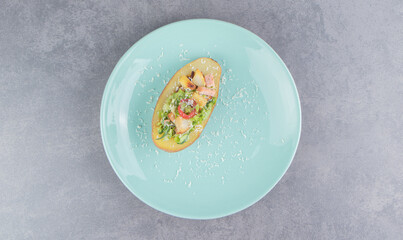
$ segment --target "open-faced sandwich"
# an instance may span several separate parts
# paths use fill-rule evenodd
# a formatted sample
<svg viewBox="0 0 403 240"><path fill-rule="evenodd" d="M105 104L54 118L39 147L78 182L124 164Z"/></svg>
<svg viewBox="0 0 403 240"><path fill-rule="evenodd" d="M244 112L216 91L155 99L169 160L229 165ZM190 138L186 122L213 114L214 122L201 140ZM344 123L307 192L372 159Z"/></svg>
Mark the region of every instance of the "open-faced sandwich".
<svg viewBox="0 0 403 240"><path fill-rule="evenodd" d="M206 125L215 106L218 97L221 68L217 62L209 58L199 58L183 67L175 73L162 92L156 104L152 120L152 137L153 141L157 147L168 152L176 152L184 149L192 144L200 135Z"/></svg>

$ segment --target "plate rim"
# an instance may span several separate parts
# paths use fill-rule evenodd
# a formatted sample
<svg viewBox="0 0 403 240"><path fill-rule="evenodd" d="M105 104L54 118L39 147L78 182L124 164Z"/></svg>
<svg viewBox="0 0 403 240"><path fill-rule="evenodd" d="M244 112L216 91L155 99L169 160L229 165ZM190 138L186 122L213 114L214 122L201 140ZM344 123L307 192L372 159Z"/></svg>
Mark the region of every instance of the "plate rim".
<svg viewBox="0 0 403 240"><path fill-rule="evenodd" d="M126 188L137 198L145 204L158 211L175 217L198 220L216 219L232 215L248 208L258 202L272 190L284 176L294 159L300 142L302 127L302 115L300 99L297 87L294 79L285 63L273 48L263 39L253 32L241 26L225 21L215 19L201 18L194 18L196 19L191 19L176 21L162 26L148 33L133 44L120 58L114 67L108 79L103 92L100 108L100 125L102 144L108 160L115 173ZM288 76L291 80L292 85L297 101L299 122L298 127L298 138L292 155L288 161L288 164L284 170L272 185L269 185L268 188L256 197L245 203L223 214L213 214L201 217L193 214L182 214L153 204L137 194L128 185L116 169L110 155L106 141L105 125L103 120L105 115L106 94L115 75L127 57L143 42L149 37L165 28L184 23L185 22L210 22L214 24L223 24L233 28L237 28L249 34L253 38L267 47L284 67Z"/></svg>

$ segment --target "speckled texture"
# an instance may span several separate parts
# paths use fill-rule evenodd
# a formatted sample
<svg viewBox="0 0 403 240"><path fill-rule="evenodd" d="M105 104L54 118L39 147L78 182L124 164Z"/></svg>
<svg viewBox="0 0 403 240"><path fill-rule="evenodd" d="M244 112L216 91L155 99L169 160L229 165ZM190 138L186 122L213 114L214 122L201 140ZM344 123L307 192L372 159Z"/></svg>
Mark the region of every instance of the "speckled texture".
<svg viewBox="0 0 403 240"><path fill-rule="evenodd" d="M303 2L277 0L273 1L161 1L3 1L0 6L0 239L401 239L403 235L403 44L403 5L401 0L373 1L328 1ZM150 208L132 195L120 182L110 166L103 151L99 128L99 112L102 93L109 75L121 55L134 43L150 31L171 22L190 18L213 18L232 22L255 32L270 44L282 57L293 75L300 93L303 115L303 125L300 145L292 165L278 185L265 197L252 207L228 217L206 221L198 221L175 218Z"/></svg>

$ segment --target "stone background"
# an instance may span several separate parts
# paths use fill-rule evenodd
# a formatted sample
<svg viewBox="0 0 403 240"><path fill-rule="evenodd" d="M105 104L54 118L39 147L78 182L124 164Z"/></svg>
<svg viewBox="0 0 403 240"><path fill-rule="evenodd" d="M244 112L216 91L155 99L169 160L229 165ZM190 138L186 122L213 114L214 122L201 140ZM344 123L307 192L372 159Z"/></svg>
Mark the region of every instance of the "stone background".
<svg viewBox="0 0 403 240"><path fill-rule="evenodd" d="M402 239L403 227L403 2L399 0L317 1L262 0L242 1L165 1L161 0L141 1L32 1L0 0L0 239ZM159 212L142 203L123 186L108 163L102 145L99 127L99 111L103 90L110 73L121 56L129 47L146 34L168 23L189 18L213 18L235 23L252 31L269 43L284 60L294 77L301 99L303 118L301 142L293 163L279 184L263 199L248 209L228 217L205 221L181 219Z"/></svg>

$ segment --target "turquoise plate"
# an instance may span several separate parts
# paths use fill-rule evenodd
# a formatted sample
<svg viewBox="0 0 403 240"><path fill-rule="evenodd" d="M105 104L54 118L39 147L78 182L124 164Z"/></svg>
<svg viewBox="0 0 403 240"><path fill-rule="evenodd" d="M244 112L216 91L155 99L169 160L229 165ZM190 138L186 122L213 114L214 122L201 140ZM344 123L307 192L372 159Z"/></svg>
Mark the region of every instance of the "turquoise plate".
<svg viewBox="0 0 403 240"><path fill-rule="evenodd" d="M145 36L131 47L118 62L111 75L105 88L101 106L100 121L103 144L110 163L122 182L136 197L157 210L179 217L197 219L208 219L222 217L240 211L255 203L271 190L283 175L289 166L297 149L301 127L301 116L299 98L293 79L284 63L269 45L253 33L238 26L218 20L196 19L173 23L160 28ZM168 153L156 148L151 138L151 120L156 102L165 85L179 68L200 57L211 57L221 64L222 70L219 98L215 109L201 136L194 144L182 151L175 153Z"/></svg>

